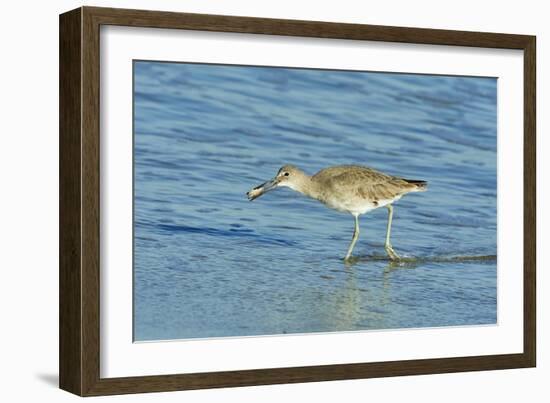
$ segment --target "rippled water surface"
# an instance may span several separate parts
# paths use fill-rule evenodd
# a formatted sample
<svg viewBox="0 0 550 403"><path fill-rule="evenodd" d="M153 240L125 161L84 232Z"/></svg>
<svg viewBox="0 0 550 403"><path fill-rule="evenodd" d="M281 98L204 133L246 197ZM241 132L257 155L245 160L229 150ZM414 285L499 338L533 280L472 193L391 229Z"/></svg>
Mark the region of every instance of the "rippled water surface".
<svg viewBox="0 0 550 403"><path fill-rule="evenodd" d="M486 324L496 324L496 78L483 78L149 62L134 62L134 336L137 341L150 340ZM353 218L286 189L278 189L251 203L244 194L252 187L272 177L284 163L292 163L311 174L326 166L351 163L367 165L391 174L430 182L428 192L409 194L395 204L392 242L396 251L407 258L402 264L391 264L383 257L387 210L382 208L361 216L361 235L353 253L360 259L349 266L342 261L353 231Z"/></svg>

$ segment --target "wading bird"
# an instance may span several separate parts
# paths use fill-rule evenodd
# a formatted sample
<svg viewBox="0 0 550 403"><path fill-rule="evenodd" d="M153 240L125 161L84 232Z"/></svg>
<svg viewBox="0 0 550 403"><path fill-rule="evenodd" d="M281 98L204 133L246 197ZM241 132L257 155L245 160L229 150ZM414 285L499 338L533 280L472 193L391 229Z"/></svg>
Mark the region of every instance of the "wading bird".
<svg viewBox="0 0 550 403"><path fill-rule="evenodd" d="M288 187L309 197L318 200L327 206L336 210L353 214L355 221L355 227L352 239L345 257L346 261L350 259L354 247L359 235L359 216L377 208L385 206L388 210L388 219L385 243L385 249L390 259L395 260L400 259L391 244L390 239L393 211L392 203L398 200L407 193L427 190L427 181L414 180L388 175L368 167L355 165L342 165L329 167L321 170L311 177L298 168L292 165L284 165L274 178L254 188L247 193L248 199L251 201L270 191L279 187Z"/></svg>

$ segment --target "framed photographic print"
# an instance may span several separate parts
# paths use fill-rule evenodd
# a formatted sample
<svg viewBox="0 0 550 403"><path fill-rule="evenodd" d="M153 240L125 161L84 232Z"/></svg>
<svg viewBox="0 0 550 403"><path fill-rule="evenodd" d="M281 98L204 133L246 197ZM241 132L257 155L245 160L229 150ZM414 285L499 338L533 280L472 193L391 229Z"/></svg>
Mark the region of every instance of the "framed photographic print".
<svg viewBox="0 0 550 403"><path fill-rule="evenodd" d="M535 36L84 7L60 15L60 388L84 396L529 367L535 366L535 224Z"/></svg>

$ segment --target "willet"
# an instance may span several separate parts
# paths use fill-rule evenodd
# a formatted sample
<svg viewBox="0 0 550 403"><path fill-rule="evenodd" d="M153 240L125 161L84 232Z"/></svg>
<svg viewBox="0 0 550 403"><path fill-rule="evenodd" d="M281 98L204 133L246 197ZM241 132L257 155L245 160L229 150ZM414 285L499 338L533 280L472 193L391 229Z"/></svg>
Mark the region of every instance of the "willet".
<svg viewBox="0 0 550 403"><path fill-rule="evenodd" d="M365 166L351 165L332 166L321 170L311 177L298 168L292 165L284 165L274 178L250 190L247 195L251 201L278 187L288 187L309 197L318 200L327 206L336 210L349 213L354 216L355 224L353 236L344 260L349 260L359 235L359 216L377 208L385 206L388 210L388 218L385 243L385 249L390 259L395 260L400 259L390 243L390 237L393 213L392 203L398 200L404 195L411 192L425 191L427 187L427 182L420 180L411 180L385 174L374 169Z"/></svg>

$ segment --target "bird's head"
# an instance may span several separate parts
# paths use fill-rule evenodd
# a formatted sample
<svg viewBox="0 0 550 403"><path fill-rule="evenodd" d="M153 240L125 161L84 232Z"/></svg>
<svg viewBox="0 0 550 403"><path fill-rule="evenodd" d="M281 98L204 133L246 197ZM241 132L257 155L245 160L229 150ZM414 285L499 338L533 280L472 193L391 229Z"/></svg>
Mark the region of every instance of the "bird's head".
<svg viewBox="0 0 550 403"><path fill-rule="evenodd" d="M300 185L307 176L305 173L295 166L287 164L281 167L274 178L260 185L255 187L248 192L247 193L248 199L251 201L272 190L278 187L288 187L294 190L299 190Z"/></svg>

